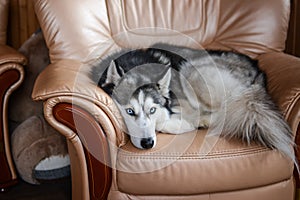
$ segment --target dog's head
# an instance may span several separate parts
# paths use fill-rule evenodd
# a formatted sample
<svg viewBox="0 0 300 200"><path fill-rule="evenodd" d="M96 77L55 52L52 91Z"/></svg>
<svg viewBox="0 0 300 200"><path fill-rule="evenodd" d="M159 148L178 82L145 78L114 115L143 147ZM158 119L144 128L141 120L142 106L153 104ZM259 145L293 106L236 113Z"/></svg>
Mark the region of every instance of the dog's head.
<svg viewBox="0 0 300 200"><path fill-rule="evenodd" d="M131 141L136 148L145 149L153 148L156 143L156 124L168 119L169 113L168 105L169 103L169 87L171 79L171 69L168 69L161 74L161 78L154 82L144 73L140 73L140 71L130 72L124 73L123 69L112 61L107 71L107 80L106 84L114 85L112 97L118 106L126 125Z"/></svg>

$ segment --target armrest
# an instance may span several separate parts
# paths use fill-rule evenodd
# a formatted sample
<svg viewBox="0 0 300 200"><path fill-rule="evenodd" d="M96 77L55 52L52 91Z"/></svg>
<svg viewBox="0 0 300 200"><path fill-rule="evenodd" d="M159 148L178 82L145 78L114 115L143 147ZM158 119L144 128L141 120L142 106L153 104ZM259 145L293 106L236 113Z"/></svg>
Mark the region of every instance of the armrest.
<svg viewBox="0 0 300 200"><path fill-rule="evenodd" d="M118 146L123 145L126 140L123 132L124 128L123 120L118 110L110 96L108 95L92 81L89 77L90 70L89 66L75 60L61 60L46 67L38 77L36 80L33 90L32 97L35 100L41 100L45 102L44 111L47 109L51 109L47 112L51 113L52 104L65 103L76 104L87 111L100 123L108 123L103 118L99 117L99 113L96 112L97 109L92 109L96 106L103 111L116 131L116 140Z"/></svg>
<svg viewBox="0 0 300 200"><path fill-rule="evenodd" d="M17 173L14 166L12 157L11 153L10 142L10 137L8 123L8 105L9 99L13 91L19 87L22 82L24 78L24 71L23 66L26 62L26 58L15 50L5 45L0 45L0 111L1 115L0 120L0 157L1 163L0 188L5 188L10 186L16 183L17 177Z"/></svg>
<svg viewBox="0 0 300 200"><path fill-rule="evenodd" d="M0 45L0 65L7 63L16 63L21 65L25 65L26 63L26 59L22 54L18 52L14 49L6 45Z"/></svg>
<svg viewBox="0 0 300 200"><path fill-rule="evenodd" d="M0 45L0 70L1 82L0 89L4 95L6 92L6 96L10 96L11 93L20 85L23 80L25 75L24 68L23 68L27 61L25 57L14 49L6 45ZM5 104L6 106L6 101Z"/></svg>
<svg viewBox="0 0 300 200"><path fill-rule="evenodd" d="M270 94L275 102L279 107L283 113L287 121L291 127L294 134L296 134L300 119L300 63L300 58L295 57L287 54L281 53L269 53L258 56L258 58L261 69L266 72L268 81L268 90Z"/></svg>
<svg viewBox="0 0 300 200"><path fill-rule="evenodd" d="M96 199L106 199L111 184L112 174L112 170L115 169L116 152L118 148L126 143L126 137L123 131L124 126L122 118L112 99L89 78L90 67L74 60L62 60L46 67L36 80L33 90L32 96L34 100L40 100L44 101L44 113L45 117L49 123L68 139L68 146L71 162L72 188L72 194L75 198L82 199L86 199L92 196Z"/></svg>

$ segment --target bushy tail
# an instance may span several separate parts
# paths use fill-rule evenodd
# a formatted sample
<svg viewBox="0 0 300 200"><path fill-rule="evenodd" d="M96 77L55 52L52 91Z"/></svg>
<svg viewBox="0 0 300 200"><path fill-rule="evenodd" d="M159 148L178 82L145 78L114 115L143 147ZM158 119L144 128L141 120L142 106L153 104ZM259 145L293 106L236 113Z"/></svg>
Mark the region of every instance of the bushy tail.
<svg viewBox="0 0 300 200"><path fill-rule="evenodd" d="M216 122L220 123L223 118L223 133L225 137L236 137L249 144L255 142L259 143L267 147L278 150L288 157L293 160L298 168L293 149L294 145L292 131L275 105L265 90L265 89L257 85L253 85L253 87L248 89L241 94L228 98L221 112Z"/></svg>

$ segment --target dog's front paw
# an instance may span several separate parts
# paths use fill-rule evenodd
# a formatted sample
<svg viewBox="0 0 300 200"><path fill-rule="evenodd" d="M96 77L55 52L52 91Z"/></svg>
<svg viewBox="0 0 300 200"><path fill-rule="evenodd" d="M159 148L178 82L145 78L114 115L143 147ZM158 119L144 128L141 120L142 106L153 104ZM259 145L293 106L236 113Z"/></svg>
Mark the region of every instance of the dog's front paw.
<svg viewBox="0 0 300 200"><path fill-rule="evenodd" d="M157 125L157 131L164 132L164 133L177 134L181 134L187 132L192 131L196 129L192 124L184 120L176 120L172 119L174 120L169 120Z"/></svg>
<svg viewBox="0 0 300 200"><path fill-rule="evenodd" d="M209 128L209 121L205 120L201 120L203 121L200 121L198 125L198 129L205 129Z"/></svg>

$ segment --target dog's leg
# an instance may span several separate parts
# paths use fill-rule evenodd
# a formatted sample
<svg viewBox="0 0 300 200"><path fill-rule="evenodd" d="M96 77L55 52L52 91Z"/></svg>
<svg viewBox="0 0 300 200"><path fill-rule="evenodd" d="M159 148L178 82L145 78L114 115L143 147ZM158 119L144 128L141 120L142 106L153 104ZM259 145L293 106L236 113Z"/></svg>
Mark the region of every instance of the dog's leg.
<svg viewBox="0 0 300 200"><path fill-rule="evenodd" d="M157 131L163 132L165 133L176 134L180 134L191 131L196 129L192 124L187 121L183 119L179 119L173 118L174 119L167 120L162 123L157 125Z"/></svg>

